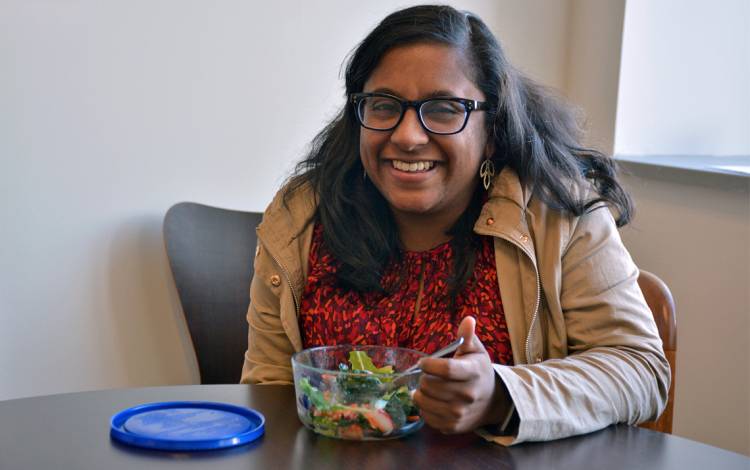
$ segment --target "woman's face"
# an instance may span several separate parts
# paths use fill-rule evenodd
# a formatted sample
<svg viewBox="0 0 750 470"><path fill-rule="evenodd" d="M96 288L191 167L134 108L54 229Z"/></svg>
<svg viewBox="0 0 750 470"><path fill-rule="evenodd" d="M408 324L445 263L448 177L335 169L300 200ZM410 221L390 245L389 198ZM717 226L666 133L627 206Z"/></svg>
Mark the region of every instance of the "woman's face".
<svg viewBox="0 0 750 470"><path fill-rule="evenodd" d="M459 133L451 135L437 135L429 133L421 126L415 108L409 108L398 126L393 130L385 132L361 128L360 141L360 155L367 175L387 200L396 217L403 221L426 215L438 218L450 226L465 210L479 181L479 166L489 151L484 112L472 112L464 129ZM448 46L433 44L415 44L393 48L385 54L364 85L363 92L382 92L394 95L406 100L419 100L437 96L448 96L484 101L485 97L469 77L472 68L458 50ZM421 167L428 167L410 172L410 167ZM425 161L426 165L408 165Z"/></svg>

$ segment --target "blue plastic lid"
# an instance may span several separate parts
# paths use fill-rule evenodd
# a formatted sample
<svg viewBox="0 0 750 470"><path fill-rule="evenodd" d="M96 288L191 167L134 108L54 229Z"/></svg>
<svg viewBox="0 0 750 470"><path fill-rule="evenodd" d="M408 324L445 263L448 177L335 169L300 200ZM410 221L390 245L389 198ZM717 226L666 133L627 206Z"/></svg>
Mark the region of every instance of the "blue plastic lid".
<svg viewBox="0 0 750 470"><path fill-rule="evenodd" d="M112 417L110 435L115 439L129 445L153 449L176 451L209 450L220 449L242 445L254 441L263 435L265 430L265 417L258 411L230 404L212 402L179 401L144 404L123 410Z"/></svg>

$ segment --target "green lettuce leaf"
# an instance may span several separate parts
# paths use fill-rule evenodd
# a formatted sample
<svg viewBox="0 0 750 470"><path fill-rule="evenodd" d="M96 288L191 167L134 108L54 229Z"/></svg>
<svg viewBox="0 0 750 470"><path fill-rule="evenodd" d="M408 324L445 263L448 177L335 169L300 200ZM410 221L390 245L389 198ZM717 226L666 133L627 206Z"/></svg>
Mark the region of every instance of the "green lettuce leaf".
<svg viewBox="0 0 750 470"><path fill-rule="evenodd" d="M369 356L365 351L358 351L354 350L349 352L349 361L353 370L360 370L367 371L378 374L393 374L393 367L390 365L379 368L376 367Z"/></svg>
<svg viewBox="0 0 750 470"><path fill-rule="evenodd" d="M316 408L325 410L331 407L328 402L325 398L322 392L315 387L309 382L308 378L305 377L300 380L300 385L303 392L307 396L310 401Z"/></svg>

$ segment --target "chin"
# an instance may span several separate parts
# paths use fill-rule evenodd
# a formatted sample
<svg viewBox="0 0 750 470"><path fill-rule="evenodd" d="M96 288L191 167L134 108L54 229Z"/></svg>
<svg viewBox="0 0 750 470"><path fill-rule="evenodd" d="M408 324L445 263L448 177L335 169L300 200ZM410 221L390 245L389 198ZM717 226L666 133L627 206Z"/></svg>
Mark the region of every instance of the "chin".
<svg viewBox="0 0 750 470"><path fill-rule="evenodd" d="M433 201L419 200L410 200L408 201L391 201L390 204L393 210L404 213L424 215L431 213L433 210L435 205Z"/></svg>

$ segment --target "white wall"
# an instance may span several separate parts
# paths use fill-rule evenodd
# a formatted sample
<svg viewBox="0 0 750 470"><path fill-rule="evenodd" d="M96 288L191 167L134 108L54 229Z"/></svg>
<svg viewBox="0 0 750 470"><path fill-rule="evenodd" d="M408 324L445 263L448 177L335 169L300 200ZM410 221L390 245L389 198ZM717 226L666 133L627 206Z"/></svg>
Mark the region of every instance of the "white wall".
<svg viewBox="0 0 750 470"><path fill-rule="evenodd" d="M160 239L162 218L169 205L184 199L245 210L262 210L312 136L343 102L339 69L344 57L378 20L405 2L297 1L278 2L150 0L112 1L84 0L0 0L0 337L0 399L90 389L196 382L197 372ZM454 5L480 13L505 42L511 58L524 70L546 84L564 87L568 1L456 1Z"/></svg>
<svg viewBox="0 0 750 470"><path fill-rule="evenodd" d="M677 366L674 417L675 434L750 455L750 178L639 166L629 168L631 175L624 179L637 204L637 215L633 223L622 231L623 239L640 268L659 274L672 289L677 309Z"/></svg>
<svg viewBox="0 0 750 470"><path fill-rule="evenodd" d="M570 102L580 107L583 113L586 136L586 143L608 154L612 154L614 143L614 133L620 65L620 54L625 0L572 0L570 13L566 67L565 93Z"/></svg>
<svg viewBox="0 0 750 470"><path fill-rule="evenodd" d="M678 345L674 429L675 434L750 455L750 179L638 165L626 166L624 180L637 205L636 219L622 233L625 243L640 267L656 273L668 283L676 299L678 316ZM629 15L631 36L621 37L625 0L573 0L571 4L566 95L583 108L587 116L588 142L607 152L614 151L615 115L623 108L640 110L640 119L653 119L653 106L661 102L646 93L617 97L619 67L629 66L618 61L622 41L632 38L642 43L644 39L633 32L635 17ZM674 116L680 123L661 122L653 131L670 130L659 135L651 131L632 136L631 144L643 150L658 145L662 152L669 153L683 141L672 142L687 124L682 116ZM669 12L670 29L691 21L694 4L686 3L684 10L675 5ZM667 94L673 93L674 80L645 84ZM730 141L748 135L736 130L728 137ZM720 148L726 141L726 135L715 135ZM643 8L637 1L629 0L626 7ZM721 75L735 66L731 65L717 70ZM649 2L655 9L664 2ZM671 53L665 60L673 60Z"/></svg>
<svg viewBox="0 0 750 470"><path fill-rule="evenodd" d="M624 24L616 135L616 153L634 155L750 155L750 3L746 0L629 0L627 4Z"/></svg>
<svg viewBox="0 0 750 470"><path fill-rule="evenodd" d="M631 164L625 168L632 174L624 179L636 202L638 212L632 225L623 230L623 238L639 266L658 274L668 283L676 299L678 318L678 340L674 432L679 435L750 455L750 258L750 179ZM721 0L710 2L691 0L630 0L626 3L615 137L615 153L653 156L656 163L660 155L750 155L750 3L745 0Z"/></svg>

